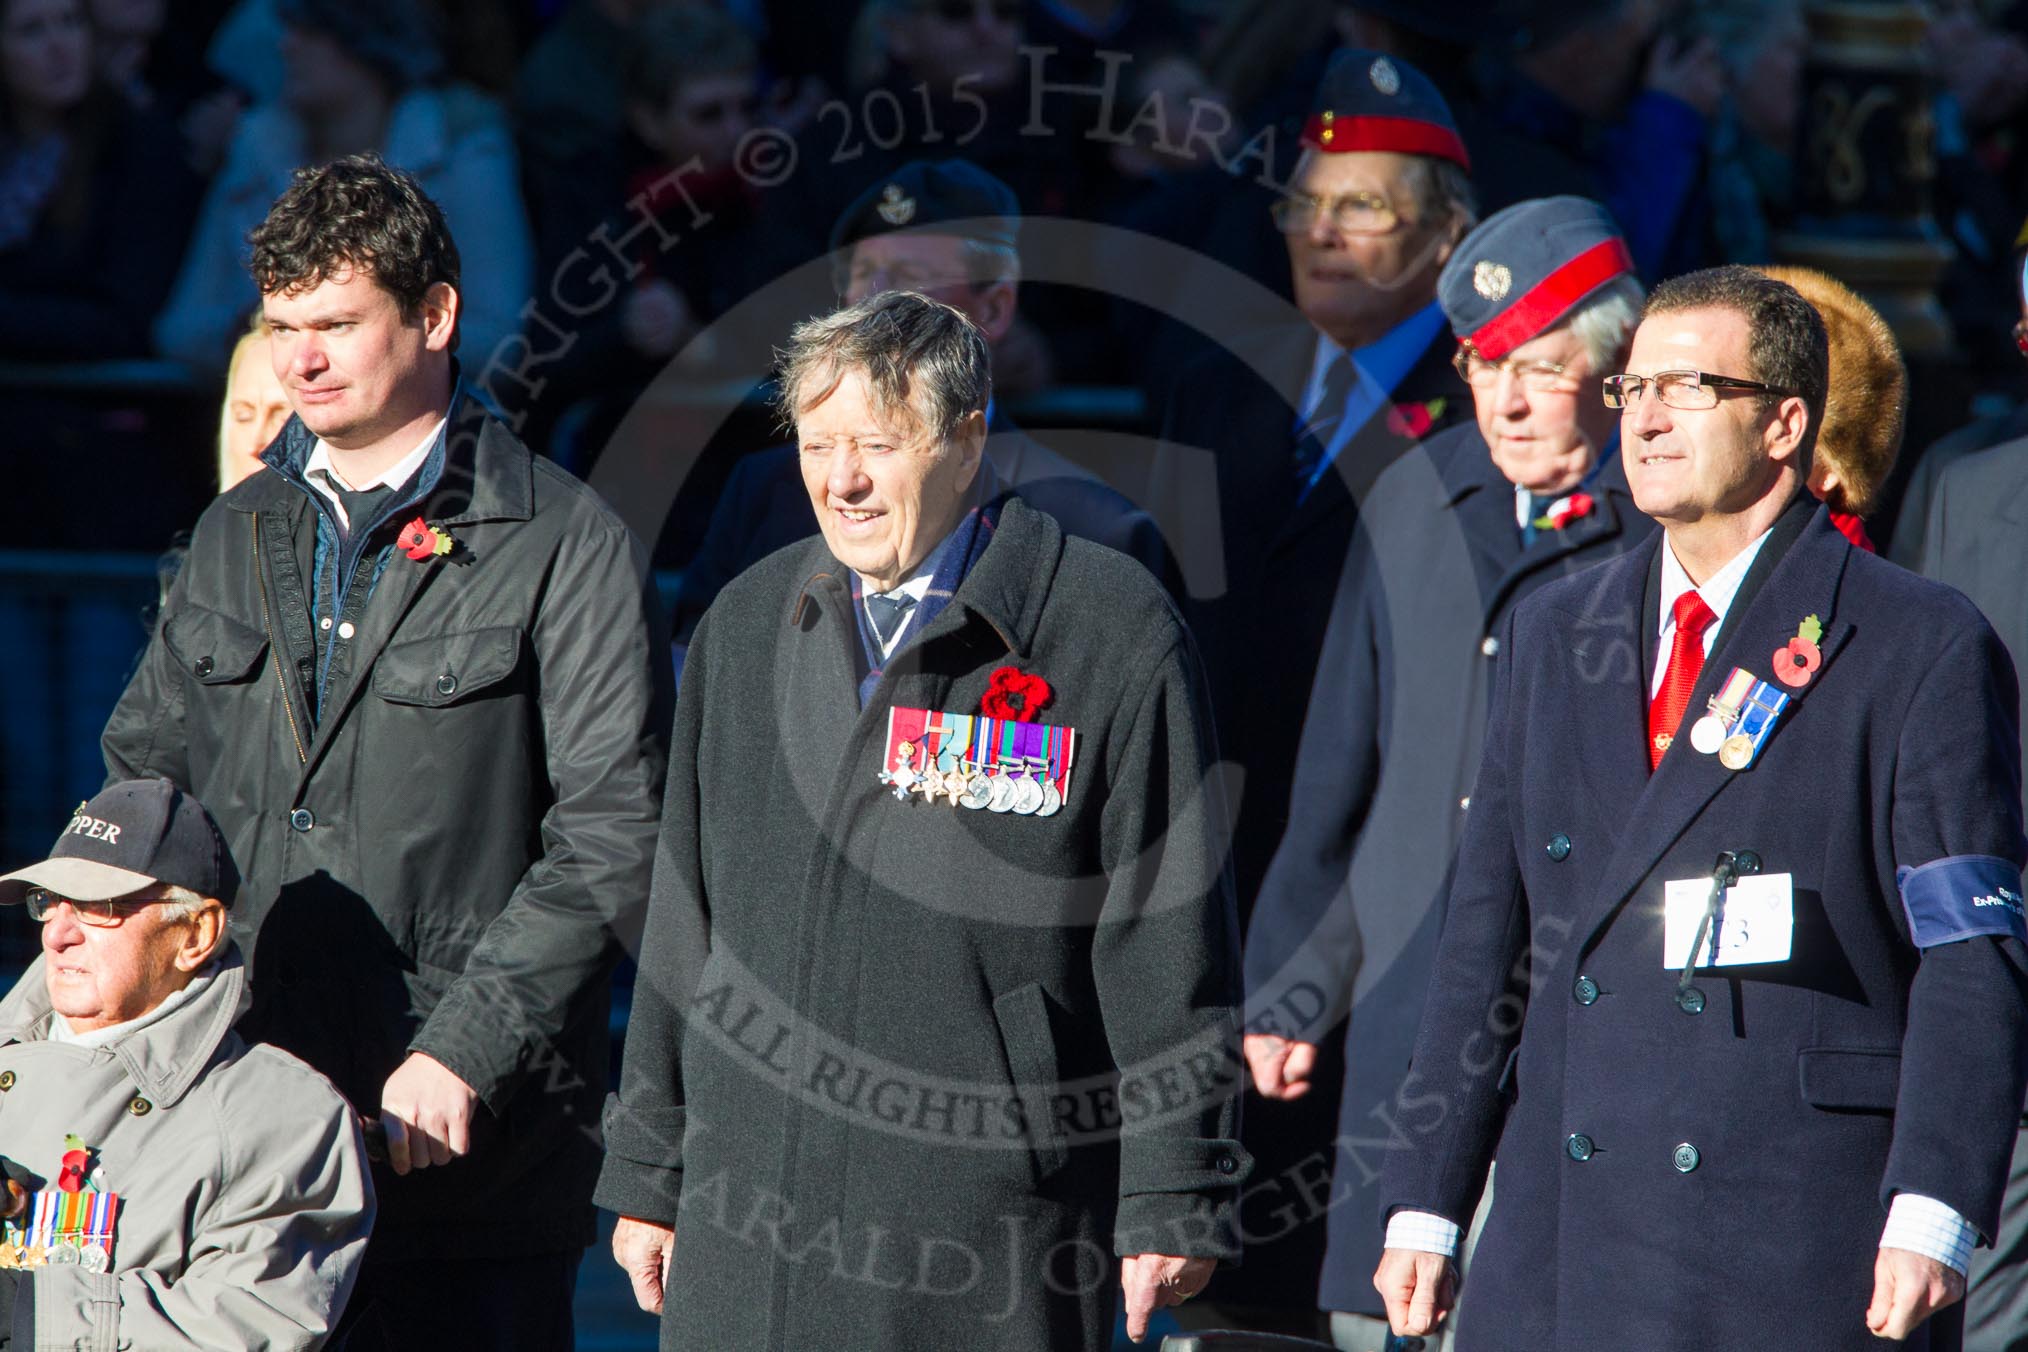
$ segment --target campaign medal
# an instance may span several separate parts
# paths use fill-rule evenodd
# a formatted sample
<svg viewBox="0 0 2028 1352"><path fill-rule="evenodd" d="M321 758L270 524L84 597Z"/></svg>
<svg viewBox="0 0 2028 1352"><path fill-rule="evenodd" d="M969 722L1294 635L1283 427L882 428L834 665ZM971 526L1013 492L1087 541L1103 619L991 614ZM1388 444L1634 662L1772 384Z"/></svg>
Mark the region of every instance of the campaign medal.
<svg viewBox="0 0 2028 1352"><path fill-rule="evenodd" d="M1765 681L1756 681L1746 695L1730 733L1719 749L1719 759L1729 770L1738 771L1748 768L1753 762L1791 697Z"/></svg>
<svg viewBox="0 0 2028 1352"><path fill-rule="evenodd" d="M995 718L989 724L994 759L991 790L987 810L996 813L1007 813L1013 809L1016 792L1015 782L1010 772L1014 761L1014 751L1020 723Z"/></svg>
<svg viewBox="0 0 2028 1352"><path fill-rule="evenodd" d="M1708 701L1708 712L1693 724L1690 736L1693 749L1707 755L1720 752L1743 703L1755 683L1753 676L1742 668L1735 667L1716 693Z"/></svg>

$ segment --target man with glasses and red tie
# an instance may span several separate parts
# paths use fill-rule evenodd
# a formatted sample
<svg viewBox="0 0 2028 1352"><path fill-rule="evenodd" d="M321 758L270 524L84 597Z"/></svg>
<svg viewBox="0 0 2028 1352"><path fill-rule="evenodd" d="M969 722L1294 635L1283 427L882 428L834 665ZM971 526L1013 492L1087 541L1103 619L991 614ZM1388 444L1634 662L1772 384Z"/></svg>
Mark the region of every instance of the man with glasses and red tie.
<svg viewBox="0 0 2028 1352"><path fill-rule="evenodd" d="M1804 489L1827 384L1827 339L1817 312L1788 285L1729 266L1666 281L1651 296L1624 372L1604 381L1635 503L1663 528L1652 544L1529 597L1501 638L1507 651L1411 1073L1394 1103L1397 1134L1381 1184L1388 1244L1375 1277L1397 1334L1427 1334L1457 1295L1451 1254L1493 1161L1499 1182L1464 1290L1459 1347L1845 1349L1880 1337L1954 1348L1968 1254L1993 1236L2028 1069L2020 784L2013 665L1966 598L1854 549Z"/></svg>

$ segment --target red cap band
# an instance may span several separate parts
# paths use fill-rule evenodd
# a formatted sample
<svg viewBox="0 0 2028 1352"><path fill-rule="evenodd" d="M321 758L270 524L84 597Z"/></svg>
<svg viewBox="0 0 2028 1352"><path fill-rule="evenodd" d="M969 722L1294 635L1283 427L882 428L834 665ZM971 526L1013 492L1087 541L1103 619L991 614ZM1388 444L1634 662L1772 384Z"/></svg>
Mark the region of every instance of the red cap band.
<svg viewBox="0 0 2028 1352"><path fill-rule="evenodd" d="M1599 286L1616 277L1636 271L1624 241L1616 237L1598 243L1556 269L1487 324L1467 337L1477 354L1489 361L1497 361L1553 324L1575 304Z"/></svg>
<svg viewBox="0 0 2028 1352"><path fill-rule="evenodd" d="M1303 144L1326 153L1345 153L1359 151L1381 151L1421 155L1450 160L1469 171L1471 163L1463 142L1454 130L1435 123L1409 118L1365 116L1334 116L1329 119L1320 113L1309 118L1302 135Z"/></svg>

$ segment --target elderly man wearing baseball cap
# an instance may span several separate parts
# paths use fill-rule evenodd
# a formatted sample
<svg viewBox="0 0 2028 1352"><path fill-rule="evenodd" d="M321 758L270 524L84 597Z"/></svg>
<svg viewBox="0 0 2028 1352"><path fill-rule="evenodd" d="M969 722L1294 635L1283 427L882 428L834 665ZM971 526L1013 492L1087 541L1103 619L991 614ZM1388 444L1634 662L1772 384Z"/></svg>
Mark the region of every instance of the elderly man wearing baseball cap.
<svg viewBox="0 0 2028 1352"><path fill-rule="evenodd" d="M361 1129L344 1101L323 1077L281 1050L245 1044L232 1028L244 1004L245 970L227 922L238 879L230 854L207 810L164 779L117 782L77 809L45 860L0 878L0 903L20 904L41 929L42 955L0 1004L0 1165L6 1177L0 1224L0 1345L27 1347L319 1347L349 1296L375 1212Z"/></svg>

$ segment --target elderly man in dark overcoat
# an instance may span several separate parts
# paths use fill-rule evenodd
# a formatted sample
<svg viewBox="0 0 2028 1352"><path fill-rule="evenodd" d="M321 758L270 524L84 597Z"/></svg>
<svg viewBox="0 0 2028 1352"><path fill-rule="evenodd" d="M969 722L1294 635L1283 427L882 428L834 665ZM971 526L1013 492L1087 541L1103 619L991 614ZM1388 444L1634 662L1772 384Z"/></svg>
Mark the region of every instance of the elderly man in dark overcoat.
<svg viewBox="0 0 2028 1352"><path fill-rule="evenodd" d="M958 311L913 293L888 292L798 328L784 362L783 397L822 537L778 551L732 582L701 620L688 655L644 950L619 1092L608 1108L600 1203L622 1214L614 1249L671 1349L1101 1349L1109 1344L1120 1287L1137 1336L1154 1308L1189 1297L1233 1246L1229 1213L1249 1160L1236 1139L1238 957L1218 792L1195 654L1177 614L1145 567L1074 537L999 487L982 458L990 370L984 338Z"/></svg>
<svg viewBox="0 0 2028 1352"><path fill-rule="evenodd" d="M1382 471L1422 439L1466 418L1468 404L1449 365L1455 347L1436 299L1436 278L1476 216L1467 152L1442 95L1421 70L1382 53L1347 49L1334 57L1312 100L1300 163L1272 213L1286 243L1295 310L1286 325L1228 336L1230 345L1177 371L1145 500L1179 564L1188 622L1204 653L1221 757L1235 767L1234 874L1244 921L1285 827L1302 718L1362 497ZM1330 1102L1254 1100L1248 1107L1260 1177L1242 1205L1249 1259L1213 1289L1229 1325L1308 1332L1325 1226L1303 1203L1304 1180L1330 1168L1314 1147L1336 1118ZM1336 1049L1319 1065L1320 1098L1335 1098Z"/></svg>
<svg viewBox="0 0 2028 1352"><path fill-rule="evenodd" d="M1637 504L1663 526L1650 545L1540 591L1519 607L1501 642L1507 650L1411 1074L1394 1103L1399 1136L1383 1174L1388 1244L1375 1278L1397 1333L1422 1334L1451 1304L1456 1236L1495 1160L1498 1186L1463 1291L1460 1347L1851 1349L1887 1338L1952 1347L1969 1251L1993 1235L2028 1063L2015 673L1996 636L1963 596L1854 549L1803 489L1826 390L1827 342L1819 315L1795 290L1749 269L1716 268L1658 286L1606 399L1622 409L1622 457Z"/></svg>
<svg viewBox="0 0 2028 1352"><path fill-rule="evenodd" d="M1463 831L1482 746L1488 692L1503 661L1498 635L1517 602L1546 584L1639 545L1654 526L1634 505L1617 452L1618 418L1597 396L1599 378L1620 370L1644 297L1622 237L1600 204L1565 196L1521 203L1496 214L1468 235L1443 272L1438 290L1458 346L1456 364L1477 419L1431 438L1384 473L1369 494L1340 586L1303 733L1288 829L1276 854L1247 934L1245 965L1250 1006L1244 1046L1257 1089L1273 1099L1299 1099L1310 1092L1319 1040L1350 1010L1330 1206L1330 1244L1318 1297L1344 1346L1380 1348L1387 1330L1371 1276L1380 1255L1378 1188L1393 1102L1408 1064L1434 959L1447 871Z"/></svg>

